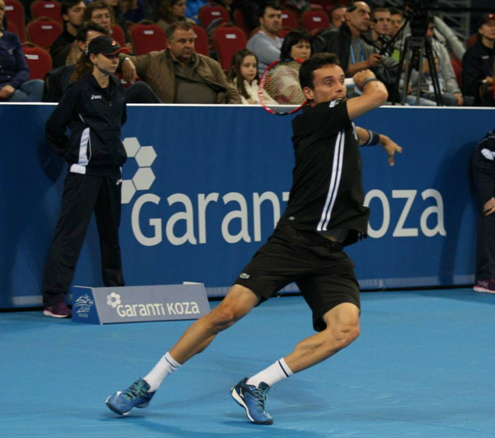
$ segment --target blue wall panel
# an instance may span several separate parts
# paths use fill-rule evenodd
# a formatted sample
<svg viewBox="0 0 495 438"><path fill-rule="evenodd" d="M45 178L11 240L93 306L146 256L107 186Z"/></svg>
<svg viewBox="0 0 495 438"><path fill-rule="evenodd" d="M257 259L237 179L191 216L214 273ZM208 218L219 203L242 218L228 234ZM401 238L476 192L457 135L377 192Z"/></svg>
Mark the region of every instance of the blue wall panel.
<svg viewBox="0 0 495 438"><path fill-rule="evenodd" d="M122 134L132 153L123 171L125 201L122 212L121 241L127 285L173 284L188 281L204 282L210 295L222 295L246 262L269 235L285 203L290 186L293 163L290 117L274 117L256 107L132 106ZM363 289L467 284L473 280L476 224L475 204L469 178L469 157L477 141L495 124L495 111L482 109L412 108L381 108L361 118L357 124L388 134L404 147L404 153L396 158L396 167L389 168L382 148L362 148L364 184L372 212L370 225L372 237L348 248ZM39 305L43 269L59 209L65 169L64 161L53 153L44 138L44 123L53 109L50 105L0 105L0 123L3 159L0 163L0 308ZM78 285L101 286L98 236L92 223L73 282Z"/></svg>

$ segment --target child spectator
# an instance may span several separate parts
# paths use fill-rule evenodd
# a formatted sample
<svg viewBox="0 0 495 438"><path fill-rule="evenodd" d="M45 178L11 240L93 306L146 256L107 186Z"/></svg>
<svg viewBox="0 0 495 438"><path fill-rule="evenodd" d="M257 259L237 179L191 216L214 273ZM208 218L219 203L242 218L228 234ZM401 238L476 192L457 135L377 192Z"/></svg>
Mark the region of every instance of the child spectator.
<svg viewBox="0 0 495 438"><path fill-rule="evenodd" d="M255 54L247 48L237 51L233 58L232 63L227 78L230 83L235 86L241 96L242 104L259 104L258 85L259 76L258 71L258 60Z"/></svg>

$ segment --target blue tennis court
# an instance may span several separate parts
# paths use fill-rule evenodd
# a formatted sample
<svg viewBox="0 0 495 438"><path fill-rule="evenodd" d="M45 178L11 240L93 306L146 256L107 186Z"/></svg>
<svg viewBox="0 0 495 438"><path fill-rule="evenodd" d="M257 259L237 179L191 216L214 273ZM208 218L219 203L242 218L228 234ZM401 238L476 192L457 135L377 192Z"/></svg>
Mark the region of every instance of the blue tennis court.
<svg viewBox="0 0 495 438"><path fill-rule="evenodd" d="M273 426L257 426L248 422L242 409L230 397L230 387L245 376L251 375L288 353L297 341L312 334L310 314L303 299L297 296L275 298L257 308L235 326L220 335L209 348L167 379L147 409L133 411L129 417L118 418L106 408L104 401L109 394L128 385L151 368L190 323L189 321L95 326L44 317L40 312L0 313L0 336L2 391L0 406L0 436L29 438L216 437L393 438L405 437L448 438L493 438L495 434L495 296L474 293L469 289L372 292L362 294L362 335L354 344L329 360L276 385L269 394L267 408L274 418Z"/></svg>

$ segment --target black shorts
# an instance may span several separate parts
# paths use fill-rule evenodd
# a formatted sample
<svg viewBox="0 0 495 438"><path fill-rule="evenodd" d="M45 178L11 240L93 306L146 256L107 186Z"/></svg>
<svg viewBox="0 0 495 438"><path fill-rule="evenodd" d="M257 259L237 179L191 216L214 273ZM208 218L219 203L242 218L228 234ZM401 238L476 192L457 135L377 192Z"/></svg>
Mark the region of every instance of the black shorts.
<svg viewBox="0 0 495 438"><path fill-rule="evenodd" d="M312 311L313 315L313 326L316 331L325 330L326 324L322 318L325 313L342 303L353 303L360 309L359 285L354 273L354 263L344 252L341 246L333 243L316 233L297 230L286 224L278 226L266 244L261 247L234 282L251 290L263 300L270 298L288 284L295 282Z"/></svg>

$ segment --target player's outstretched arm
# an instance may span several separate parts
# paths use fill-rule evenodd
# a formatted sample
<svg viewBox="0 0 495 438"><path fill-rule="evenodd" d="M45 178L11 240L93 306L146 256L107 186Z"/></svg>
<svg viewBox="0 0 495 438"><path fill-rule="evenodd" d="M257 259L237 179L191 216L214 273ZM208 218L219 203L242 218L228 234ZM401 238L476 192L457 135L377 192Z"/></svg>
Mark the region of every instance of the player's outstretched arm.
<svg viewBox="0 0 495 438"><path fill-rule="evenodd" d="M396 143L389 137L383 134L379 134L375 132L359 127L356 127L356 131L358 136L360 145L365 146L382 145L388 157L388 162L390 166L394 166L394 159L395 153L402 153L403 148Z"/></svg>
<svg viewBox="0 0 495 438"><path fill-rule="evenodd" d="M362 91L362 95L357 97L352 98L346 101L348 113L351 120L353 120L362 115L379 107L386 102L388 95L385 85L375 77L374 73L370 70L364 70L354 74L353 79L356 87Z"/></svg>

